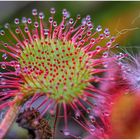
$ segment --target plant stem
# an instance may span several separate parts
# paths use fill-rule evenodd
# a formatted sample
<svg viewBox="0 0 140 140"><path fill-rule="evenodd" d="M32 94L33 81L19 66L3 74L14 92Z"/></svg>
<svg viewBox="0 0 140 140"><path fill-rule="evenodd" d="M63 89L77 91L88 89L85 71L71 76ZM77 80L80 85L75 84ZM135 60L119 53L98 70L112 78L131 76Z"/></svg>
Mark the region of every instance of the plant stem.
<svg viewBox="0 0 140 140"><path fill-rule="evenodd" d="M54 122L53 131L53 140L55 136L56 125L58 117L60 111L59 104L58 104L56 108L56 113Z"/></svg>
<svg viewBox="0 0 140 140"><path fill-rule="evenodd" d="M4 118L0 124L0 139L4 138L4 137L11 126L15 119L19 111L20 107L16 105L12 105L14 106L10 106L10 107L6 114Z"/></svg>

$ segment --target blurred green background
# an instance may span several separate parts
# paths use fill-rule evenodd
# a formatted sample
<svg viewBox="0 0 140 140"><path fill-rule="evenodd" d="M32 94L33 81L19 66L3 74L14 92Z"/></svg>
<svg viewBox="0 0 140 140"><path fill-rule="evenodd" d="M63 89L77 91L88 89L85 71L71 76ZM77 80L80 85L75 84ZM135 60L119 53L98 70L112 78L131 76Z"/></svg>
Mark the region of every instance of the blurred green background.
<svg viewBox="0 0 140 140"><path fill-rule="evenodd" d="M87 15L87 14L91 15L93 21L95 26L99 24L110 29L112 34L116 35L118 32L116 31L122 31L123 34L118 38L118 43L122 45L123 46L139 46L140 42L139 36L140 34L140 23L140 2L138 1L132 2L134 1L127 1L129 2L121 1L103 1L105 2L99 1L44 1L40 2L24 1L17 1L13 2L0 2L0 23L1 28L2 26L5 22L7 22L13 23L14 18L18 17L20 18L23 16L30 17L31 15L31 9L36 8L40 11L42 11L46 13L46 17L50 16L49 15L49 10L51 7L55 7L57 11L55 16L57 20L57 21L61 21L61 11L64 7L65 8L69 11L72 17L76 17L77 14L79 14L83 17ZM127 31L123 29L130 29L130 31Z"/></svg>
<svg viewBox="0 0 140 140"><path fill-rule="evenodd" d="M115 35L119 35L118 32L119 32L123 33L117 38L117 42L122 46L129 48L130 47L137 47L139 50L140 44L140 2L136 2L130 1L131 2L108 1L110 2L104 1L105 2L99 1L44 1L40 2L26 1L5 2L0 1L0 28L3 28L3 24L7 22L14 24L14 18L18 18L17 17L21 19L23 16L27 17L31 17L31 10L36 7L39 11L43 11L48 18L50 14L49 11L50 8L54 7L57 11L55 15L56 19L60 22L61 21L61 17L62 9L66 8L70 13L73 18L78 14L80 14L83 18L87 15L91 15L92 20L95 26L100 25L104 28L109 28L111 32L111 34ZM20 131L16 124L15 124L9 133L8 132L7 138L11 138L15 137L20 138L27 138L27 136L23 135L28 133L23 131ZM19 130L18 132L17 134L17 129Z"/></svg>

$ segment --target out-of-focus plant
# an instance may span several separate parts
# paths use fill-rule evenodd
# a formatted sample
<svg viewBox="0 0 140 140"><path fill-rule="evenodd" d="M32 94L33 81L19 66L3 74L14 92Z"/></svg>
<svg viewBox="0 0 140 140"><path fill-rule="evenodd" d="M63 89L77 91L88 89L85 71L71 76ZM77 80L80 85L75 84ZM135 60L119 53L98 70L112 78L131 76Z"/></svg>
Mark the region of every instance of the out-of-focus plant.
<svg viewBox="0 0 140 140"><path fill-rule="evenodd" d="M130 92L125 91L125 93L117 99L112 108L111 118L112 132L112 136L111 134L110 138L124 138L122 139L130 138L135 139L140 137L140 118L139 120L140 112L140 108L139 110L140 102L140 97L134 93L129 91Z"/></svg>

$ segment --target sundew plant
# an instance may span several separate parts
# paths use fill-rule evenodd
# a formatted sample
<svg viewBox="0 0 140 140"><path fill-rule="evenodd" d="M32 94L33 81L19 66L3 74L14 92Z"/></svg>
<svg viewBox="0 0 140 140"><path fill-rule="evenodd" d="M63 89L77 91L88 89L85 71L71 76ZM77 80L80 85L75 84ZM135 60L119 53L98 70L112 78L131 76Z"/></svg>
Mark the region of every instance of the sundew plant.
<svg viewBox="0 0 140 140"><path fill-rule="evenodd" d="M109 31L107 28L102 31L102 27L100 25L96 26L93 23L89 15L81 19L80 15L77 15L74 19L70 17L70 13L65 9L62 10L62 19L59 24L55 19L55 9L51 7L49 19L47 21L43 12L38 12L36 8L32 10L33 18L22 17L22 19L15 18L14 23L16 25L5 24L3 29L0 32L0 49L2 60L0 63L1 68L0 75L0 110L6 110L5 115L0 124L0 138L3 138L11 125L14 121L23 106L28 102L24 109L28 109L38 100L43 97L34 109L40 112L39 116L35 118L36 122L46 115L52 115L52 119L50 116L47 120L50 124L54 136L56 139L55 132L60 131L57 124L60 119L63 120L63 128L61 131L65 136L73 136L69 123L70 123L69 118L73 119L80 127L95 138L103 138L107 137L107 132L103 129L109 126L106 113L100 109L101 103L96 101L98 97L108 98L111 94L106 93L99 89L97 85L99 85L101 81L109 80L103 76L105 72L114 71L108 67L109 63L114 61L117 59L115 55L111 55L111 51L116 47L115 37L111 36ZM105 103L109 105L109 102ZM74 136L76 138L79 136ZM102 106L102 108L106 106Z"/></svg>
<svg viewBox="0 0 140 140"><path fill-rule="evenodd" d="M131 52L128 50L124 53L126 53L128 57L125 58L127 59L122 59L119 63L119 64L121 67L123 79L125 79L126 80L128 85L129 85L129 89L131 92L135 92L134 93L139 95L140 87L140 83L139 85L140 79L140 73L139 75L140 69L140 57L138 48L132 47L135 48L138 53L134 53L133 49ZM132 49L131 47L130 49Z"/></svg>

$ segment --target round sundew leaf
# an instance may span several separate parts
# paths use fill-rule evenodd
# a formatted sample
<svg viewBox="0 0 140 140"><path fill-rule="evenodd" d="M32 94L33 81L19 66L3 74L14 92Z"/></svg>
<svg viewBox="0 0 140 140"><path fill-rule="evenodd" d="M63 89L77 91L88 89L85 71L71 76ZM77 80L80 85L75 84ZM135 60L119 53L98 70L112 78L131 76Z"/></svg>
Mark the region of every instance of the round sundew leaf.
<svg viewBox="0 0 140 140"><path fill-rule="evenodd" d="M63 42L59 40L50 40L47 39L43 40L37 40L35 41L31 44L27 45L21 54L19 60L21 72L24 76L26 82L22 85L22 89L24 92L24 89L29 88L35 92L39 92L47 94L49 94L50 98L52 98L56 100L60 100L66 102L68 102L82 94L84 89L87 85L88 83L83 81L87 80L91 77L90 70L91 69L85 67L88 56L81 50L79 48L75 48L73 43L69 41Z"/></svg>

